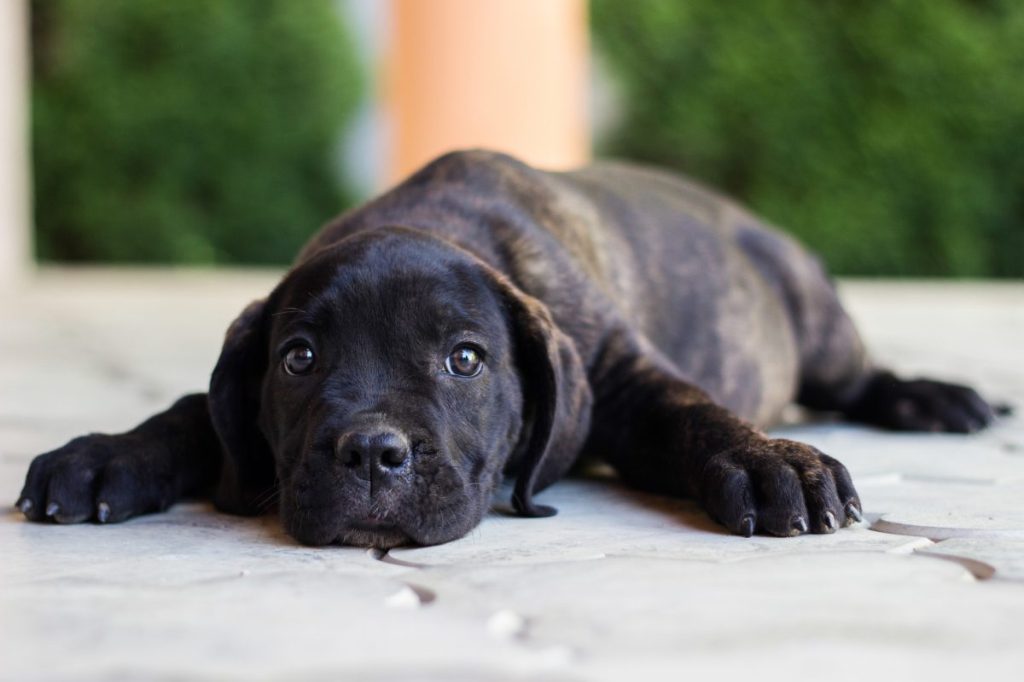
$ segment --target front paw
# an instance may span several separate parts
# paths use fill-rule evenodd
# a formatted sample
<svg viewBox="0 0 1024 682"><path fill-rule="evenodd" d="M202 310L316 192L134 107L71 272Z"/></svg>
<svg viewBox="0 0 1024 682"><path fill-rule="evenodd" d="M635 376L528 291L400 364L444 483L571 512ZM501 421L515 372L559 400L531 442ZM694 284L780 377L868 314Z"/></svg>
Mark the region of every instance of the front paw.
<svg viewBox="0 0 1024 682"><path fill-rule="evenodd" d="M173 501L173 480L161 474L145 445L130 435L91 434L74 439L62 447L36 457L31 463L23 489L16 505L30 521L53 521L64 524L94 520L102 523L122 521L132 516L165 508Z"/></svg>
<svg viewBox="0 0 1024 682"><path fill-rule="evenodd" d="M735 533L749 537L756 531L778 536L793 536L808 532L833 533L838 527L862 520L861 504L847 469L839 462L808 445L788 440L763 438L746 445L721 452L711 457L704 466L700 482L702 504L714 518Z"/></svg>

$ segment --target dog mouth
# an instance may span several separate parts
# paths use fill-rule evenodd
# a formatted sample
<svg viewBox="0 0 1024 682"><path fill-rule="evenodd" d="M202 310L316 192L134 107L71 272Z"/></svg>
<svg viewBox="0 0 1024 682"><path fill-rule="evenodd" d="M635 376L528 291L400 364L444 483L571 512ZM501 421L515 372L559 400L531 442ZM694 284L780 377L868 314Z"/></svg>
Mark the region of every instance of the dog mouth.
<svg viewBox="0 0 1024 682"><path fill-rule="evenodd" d="M386 549L409 544L415 544L414 540L397 526L381 521L364 521L351 524L341 532L336 542L345 545L371 548Z"/></svg>

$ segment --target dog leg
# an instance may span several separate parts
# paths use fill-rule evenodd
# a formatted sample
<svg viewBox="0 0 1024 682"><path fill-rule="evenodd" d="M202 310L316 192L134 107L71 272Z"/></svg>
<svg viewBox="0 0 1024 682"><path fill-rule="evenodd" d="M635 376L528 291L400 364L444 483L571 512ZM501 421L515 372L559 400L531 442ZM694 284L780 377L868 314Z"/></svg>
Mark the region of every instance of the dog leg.
<svg viewBox="0 0 1024 682"><path fill-rule="evenodd" d="M201 492L215 482L221 463L221 449L209 417L206 394L193 394L180 399L167 410L152 417L130 431L117 435L91 434L76 438L60 448L36 457L31 464L17 506L32 521L55 521L59 523L74 523L92 520L104 523L121 521L140 514L164 510L183 496Z"/></svg>
<svg viewBox="0 0 1024 682"><path fill-rule="evenodd" d="M831 533L842 525L861 519L861 504L845 466L809 445L783 439L772 439L712 401L704 392L680 379L670 367L659 366L640 354L612 363L595 383L597 395L589 451L609 461L630 484L649 491L696 498L715 519L734 533L749 536L758 531L782 537L806 532Z"/></svg>
<svg viewBox="0 0 1024 682"><path fill-rule="evenodd" d="M801 380L797 402L812 409L841 412L847 419L895 430L968 433L980 430L992 422L996 411L970 387L926 379L905 380L888 371L874 367L871 363L852 321L843 308L833 288L823 278L816 293L813 324L805 324L802 337Z"/></svg>
<svg viewBox="0 0 1024 682"><path fill-rule="evenodd" d="M846 402L836 402L833 409L839 409L848 419L895 430L970 433L983 429L993 421L996 411L973 389L966 386L925 379L904 380L887 371L878 370L870 373ZM837 396L844 397L840 391Z"/></svg>

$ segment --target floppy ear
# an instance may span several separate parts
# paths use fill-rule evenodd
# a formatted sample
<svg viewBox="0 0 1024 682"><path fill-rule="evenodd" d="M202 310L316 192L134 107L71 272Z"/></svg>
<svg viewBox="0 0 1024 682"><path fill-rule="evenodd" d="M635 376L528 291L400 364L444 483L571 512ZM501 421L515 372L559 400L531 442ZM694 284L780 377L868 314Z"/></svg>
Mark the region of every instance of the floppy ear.
<svg viewBox="0 0 1024 682"><path fill-rule="evenodd" d="M535 517L551 516L557 512L554 508L533 503L532 495L558 480L568 471L583 445L589 430L592 401L592 395L582 363L573 341L557 327L548 309L541 301L525 294L501 276L496 275L512 321L519 370L524 386L524 431L513 455L513 463L520 463L512 501L515 510L522 516Z"/></svg>
<svg viewBox="0 0 1024 682"><path fill-rule="evenodd" d="M219 509L236 514L254 514L259 512L259 501L276 482L273 456L257 424L261 381L266 369L267 357L264 317L265 300L258 300L248 305L228 329L220 356L211 377L208 398L211 420L222 447L222 465L214 502Z"/></svg>

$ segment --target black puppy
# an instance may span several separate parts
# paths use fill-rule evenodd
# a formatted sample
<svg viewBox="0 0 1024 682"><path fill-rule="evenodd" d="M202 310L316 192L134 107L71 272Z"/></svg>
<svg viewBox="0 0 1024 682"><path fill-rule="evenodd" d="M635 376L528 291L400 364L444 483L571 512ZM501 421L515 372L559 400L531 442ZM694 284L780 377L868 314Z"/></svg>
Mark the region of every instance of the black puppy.
<svg viewBox="0 0 1024 682"><path fill-rule="evenodd" d="M555 510L534 503L533 494L561 478L581 454L610 461L625 480L646 490L696 497L719 522L741 535L827 533L861 517L860 501L844 466L808 445L764 436L755 426L769 424L790 401L893 429L970 432L989 424L993 411L972 389L925 380L905 381L872 365L823 270L800 246L729 202L668 173L616 164L598 164L570 174L541 172L501 154L473 151L445 155L378 199L337 219L314 237L270 297L251 304L230 327L207 394L189 395L126 434L84 436L33 460L18 506L30 520L111 522L166 508L181 497L211 490L217 507L233 513L256 513L276 498L285 529L301 542L387 546L440 543L460 537L480 522L504 473L517 476L513 505L524 516L546 516Z"/></svg>

